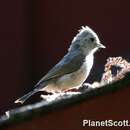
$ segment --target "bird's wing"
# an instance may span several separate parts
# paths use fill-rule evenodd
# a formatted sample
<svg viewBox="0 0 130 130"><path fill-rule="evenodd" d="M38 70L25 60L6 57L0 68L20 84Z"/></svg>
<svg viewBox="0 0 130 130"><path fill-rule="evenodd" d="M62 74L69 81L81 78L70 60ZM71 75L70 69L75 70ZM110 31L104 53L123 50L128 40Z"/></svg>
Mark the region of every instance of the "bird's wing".
<svg viewBox="0 0 130 130"><path fill-rule="evenodd" d="M59 77L63 75L68 74L74 72L79 69L82 65L84 61L85 57L85 56L80 53L79 53L74 52L70 54L69 52L66 56L64 56L62 60L57 64L43 77L36 85L36 86L39 85L48 80Z"/></svg>

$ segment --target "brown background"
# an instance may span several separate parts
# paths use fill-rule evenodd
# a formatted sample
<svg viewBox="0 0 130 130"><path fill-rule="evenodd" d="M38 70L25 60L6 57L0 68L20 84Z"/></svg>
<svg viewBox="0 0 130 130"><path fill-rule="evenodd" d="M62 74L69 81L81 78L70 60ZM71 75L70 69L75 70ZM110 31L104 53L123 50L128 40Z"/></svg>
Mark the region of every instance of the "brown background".
<svg viewBox="0 0 130 130"><path fill-rule="evenodd" d="M102 43L106 45L107 49L102 50L95 55L95 63L91 74L87 82L92 82L99 79L103 70L103 66L107 57L112 56L122 56L130 61L129 47L130 39L130 25L130 10L129 6L130 4L129 0L108 0L110 1L100 0L97 1L93 0L54 0L56 1L48 0L38 1L32 0L5 0L0 2L0 74L0 90L0 114L9 109L13 108L18 106L13 104L13 101L27 92L31 90L32 86L54 65L59 61L62 56L66 53L72 39L76 34L78 29L83 25L88 25L93 28L99 36ZM69 124L67 126L68 130L69 129L75 128L80 129L80 127L74 127L79 123L82 118L105 119L130 119L130 111L129 113L130 106L128 99L130 98L129 93L130 89L123 90L124 91L98 98L71 108L66 109L63 111L58 111L57 113L53 113L44 118L39 119L39 121L34 121L36 125L32 129L29 124L25 127L31 130L40 128L40 124L35 122L43 122L45 129L60 128L66 126L64 121L68 120ZM56 115L59 119L54 121ZM36 101L37 97L34 96L34 102ZM47 122L53 122L52 126ZM60 127L58 123L58 120L60 121ZM31 100L27 102L28 104ZM69 121L68 118L68 114L69 116Z"/></svg>

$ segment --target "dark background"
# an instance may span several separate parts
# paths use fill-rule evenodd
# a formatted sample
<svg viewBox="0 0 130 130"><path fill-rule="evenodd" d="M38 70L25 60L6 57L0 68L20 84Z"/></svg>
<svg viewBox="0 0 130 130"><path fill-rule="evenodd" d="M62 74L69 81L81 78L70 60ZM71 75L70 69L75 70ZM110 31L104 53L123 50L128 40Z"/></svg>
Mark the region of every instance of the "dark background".
<svg viewBox="0 0 130 130"><path fill-rule="evenodd" d="M49 69L59 61L64 55L66 53L72 39L76 34L82 25L87 25L91 27L98 35L101 41L107 48L104 50L102 50L95 55L95 63L93 69L89 78L87 82L92 82L96 80L99 80L103 71L103 66L105 63L107 58L111 56L122 56L128 60L130 56L129 52L130 48L130 35L130 10L129 6L130 4L129 0L96 0L98 1L92 0L54 0L56 1L48 0L37 1L33 0L5 0L0 2L0 115L7 110L18 106L13 104L14 100L31 90L32 87L43 75L47 73ZM102 103L106 103L106 99L109 104L101 106L99 105L100 99L96 98L94 104L95 106L87 104L89 108L90 112L88 113L94 112L95 107L100 110L105 109L106 111L101 112L100 116L110 112L111 102L114 97L111 93L107 98L102 98ZM126 111L122 116L118 115L123 108L122 104L118 103L120 107L113 109L112 113L107 117L112 118L113 113L117 113L114 111L118 111L117 117L123 117L127 119L130 112ZM115 103L121 100L123 96L124 100L130 98L129 94L129 90L123 92L121 98L120 93L117 93ZM130 108L130 104L125 104L128 110ZM72 115L75 111L73 109L69 110ZM64 118L64 114L60 117ZM77 114L77 121L79 119ZM94 118L96 119L96 113ZM65 112L61 112L61 114ZM49 118L53 117L53 115Z"/></svg>

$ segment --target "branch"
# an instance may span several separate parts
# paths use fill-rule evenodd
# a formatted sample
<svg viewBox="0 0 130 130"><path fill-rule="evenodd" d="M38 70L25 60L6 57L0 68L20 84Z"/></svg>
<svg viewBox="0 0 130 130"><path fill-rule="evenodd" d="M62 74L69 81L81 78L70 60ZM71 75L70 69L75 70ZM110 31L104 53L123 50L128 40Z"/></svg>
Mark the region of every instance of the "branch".
<svg viewBox="0 0 130 130"><path fill-rule="evenodd" d="M35 117L42 116L48 113L56 110L62 108L69 106L73 104L77 104L77 103L85 101L95 97L98 96L104 95L104 94L116 91L121 90L121 88L127 87L130 86L130 73L127 73L123 78L114 82L107 84L104 85L97 88L93 88L89 87L88 88L84 87L81 87L78 92L73 94L69 94L65 93L65 94L58 97L54 100L50 101L44 100L40 102L33 104L27 105L19 108L13 109L7 112L6 113L6 114L0 117L0 128L5 128L15 124L24 122Z"/></svg>

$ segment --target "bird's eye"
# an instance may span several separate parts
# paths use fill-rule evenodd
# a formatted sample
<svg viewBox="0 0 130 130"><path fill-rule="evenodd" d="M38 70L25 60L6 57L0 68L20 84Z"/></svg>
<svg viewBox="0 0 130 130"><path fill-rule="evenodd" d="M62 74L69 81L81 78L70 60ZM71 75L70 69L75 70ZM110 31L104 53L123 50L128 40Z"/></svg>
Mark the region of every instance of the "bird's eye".
<svg viewBox="0 0 130 130"><path fill-rule="evenodd" d="M95 39L94 38L90 38L91 41L93 42Z"/></svg>

